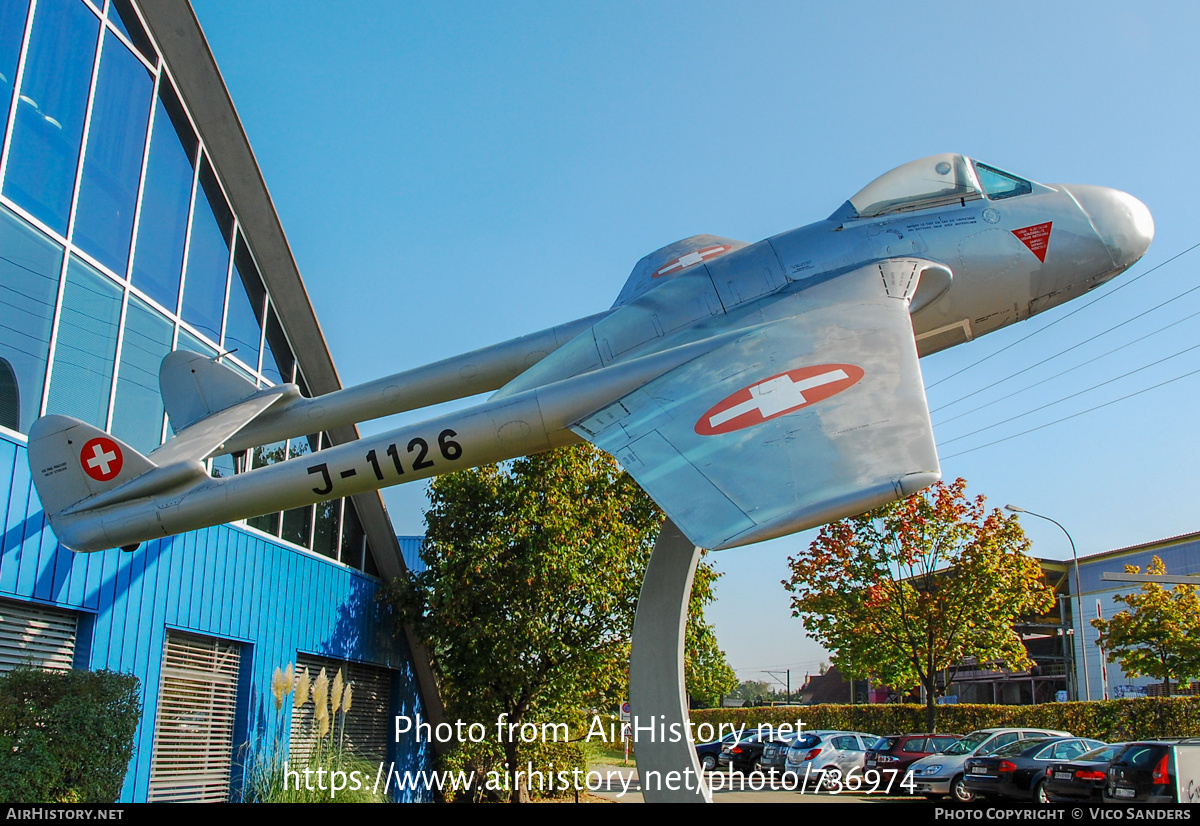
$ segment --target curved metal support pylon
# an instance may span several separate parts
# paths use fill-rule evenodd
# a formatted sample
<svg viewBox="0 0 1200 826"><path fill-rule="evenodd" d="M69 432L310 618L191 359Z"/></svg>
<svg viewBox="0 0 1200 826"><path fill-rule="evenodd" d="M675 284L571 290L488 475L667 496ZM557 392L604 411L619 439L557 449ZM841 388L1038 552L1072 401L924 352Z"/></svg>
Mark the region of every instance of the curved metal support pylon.
<svg viewBox="0 0 1200 826"><path fill-rule="evenodd" d="M684 669L684 638L692 582L701 551L668 519L664 524L652 553L641 589L634 625L630 663L630 697L632 720L636 735L636 759L644 801L649 802L713 802L693 744L687 737L689 719ZM668 773L675 773L677 790L669 790L666 780ZM652 725L654 737L646 727Z"/></svg>

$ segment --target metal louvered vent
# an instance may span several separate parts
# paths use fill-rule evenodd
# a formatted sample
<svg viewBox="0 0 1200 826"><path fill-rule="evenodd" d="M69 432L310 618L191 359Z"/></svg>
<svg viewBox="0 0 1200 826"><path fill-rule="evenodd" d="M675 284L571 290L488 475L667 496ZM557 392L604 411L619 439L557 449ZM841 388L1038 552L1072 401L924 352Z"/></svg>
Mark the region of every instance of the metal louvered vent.
<svg viewBox="0 0 1200 826"><path fill-rule="evenodd" d="M52 609L29 603L1 600L0 605L0 673L7 672L22 664L49 670L70 670L73 664L76 633L76 614Z"/></svg>
<svg viewBox="0 0 1200 826"><path fill-rule="evenodd" d="M230 794L230 781L234 747L234 728L241 646L223 640L167 630L153 749L153 758L147 801L227 802Z"/></svg>
<svg viewBox="0 0 1200 826"><path fill-rule="evenodd" d="M392 672L385 668L303 654L297 655L297 671L301 667L307 668L311 678L315 680L323 667L331 683L339 668L352 687L351 711L343 718L341 711L337 714L332 736L326 734L327 742L338 744L356 756L372 762L386 761L389 742L390 704ZM316 741L316 729L314 725L314 706L311 697L301 707L296 699L293 704L290 740L290 760L294 763L306 763L311 757Z"/></svg>

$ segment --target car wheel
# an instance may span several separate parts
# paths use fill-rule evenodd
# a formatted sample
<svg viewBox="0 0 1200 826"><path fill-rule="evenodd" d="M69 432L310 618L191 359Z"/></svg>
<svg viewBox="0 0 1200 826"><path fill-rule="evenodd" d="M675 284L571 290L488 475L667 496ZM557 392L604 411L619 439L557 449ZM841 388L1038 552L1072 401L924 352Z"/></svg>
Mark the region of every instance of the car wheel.
<svg viewBox="0 0 1200 826"><path fill-rule="evenodd" d="M701 760L702 770L711 772L716 770L718 761L715 755L711 754L705 754Z"/></svg>
<svg viewBox="0 0 1200 826"><path fill-rule="evenodd" d="M969 803L975 801L975 796L965 785L964 777L961 775L957 775L952 782L950 790L952 798L956 801L962 803Z"/></svg>
<svg viewBox="0 0 1200 826"><path fill-rule="evenodd" d="M1053 802L1045 789L1045 781L1039 781L1036 785L1033 791L1033 801L1042 805L1048 805Z"/></svg>

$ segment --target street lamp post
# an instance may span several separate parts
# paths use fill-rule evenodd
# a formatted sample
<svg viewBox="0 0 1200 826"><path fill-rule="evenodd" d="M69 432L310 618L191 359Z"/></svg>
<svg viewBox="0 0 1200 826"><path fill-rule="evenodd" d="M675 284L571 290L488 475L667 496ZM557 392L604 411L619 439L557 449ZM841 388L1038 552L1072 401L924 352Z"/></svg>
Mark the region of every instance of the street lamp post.
<svg viewBox="0 0 1200 826"><path fill-rule="evenodd" d="M1067 537L1070 543L1074 562L1076 587L1076 594L1078 602L1078 615L1084 632L1080 638L1083 664L1084 687L1087 700L1090 700L1090 680L1088 671L1086 637L1086 629L1083 624L1082 592L1079 569L1079 562L1075 544L1070 534L1062 524L1047 516L1033 512L1008 503L1004 508L1011 512L1028 514L1051 522L1059 527ZM1078 689L1078 681L1075 685Z"/></svg>

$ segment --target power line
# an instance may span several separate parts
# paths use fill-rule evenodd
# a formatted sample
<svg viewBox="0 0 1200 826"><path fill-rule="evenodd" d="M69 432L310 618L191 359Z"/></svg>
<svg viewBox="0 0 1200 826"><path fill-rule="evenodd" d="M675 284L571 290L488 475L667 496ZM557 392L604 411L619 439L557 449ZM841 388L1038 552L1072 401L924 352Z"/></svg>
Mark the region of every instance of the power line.
<svg viewBox="0 0 1200 826"><path fill-rule="evenodd" d="M1200 348L1200 343L1192 346L1128 372L1038 407L968 433L939 443L943 445L958 441L999 426L1063 402L1150 368L1183 354Z"/></svg>
<svg viewBox="0 0 1200 826"><path fill-rule="evenodd" d="M934 426L938 427L1003 401L1011 399L1015 396L1058 378L1108 356L1120 351L1200 315L1200 310L1106 352L1037 382L1015 391L1001 398L990 401L971 409L936 423Z"/></svg>
<svg viewBox="0 0 1200 826"><path fill-rule="evenodd" d="M1112 332L1200 289L1200 283L1157 305L1069 347L1042 360L981 388L966 394L931 411L931 413L942 410L1036 368L1056 358Z"/></svg>
<svg viewBox="0 0 1200 826"><path fill-rule="evenodd" d="M1144 389L1059 419L1018 433L941 458L946 459L954 458L981 449L998 444L1077 417L1111 405L1199 373L1200 369L1176 377Z"/></svg>
<svg viewBox="0 0 1200 826"><path fill-rule="evenodd" d="M1200 247L1200 242L1199 242L1133 278L1125 281L1111 291L1098 296L1092 300L1085 303L1063 316L986 356L927 386L927 390L931 389L992 358L1067 319L1079 312L1112 295L1178 258Z"/></svg>

